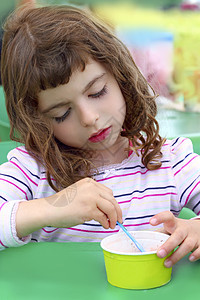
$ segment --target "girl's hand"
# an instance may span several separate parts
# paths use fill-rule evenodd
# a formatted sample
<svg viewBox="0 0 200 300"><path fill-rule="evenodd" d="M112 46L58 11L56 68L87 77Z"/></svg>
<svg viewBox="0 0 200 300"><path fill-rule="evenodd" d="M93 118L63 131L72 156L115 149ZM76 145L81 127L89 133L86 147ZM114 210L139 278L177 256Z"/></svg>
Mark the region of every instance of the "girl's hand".
<svg viewBox="0 0 200 300"><path fill-rule="evenodd" d="M72 185L56 194L44 199L51 205L49 211L50 213L48 217L48 225L55 227L69 227L81 224L86 221L94 220L98 222L106 229L110 228L114 229L117 221L122 222L122 212L120 207L113 195L112 190L102 184L97 182L90 178L85 178Z"/></svg>
<svg viewBox="0 0 200 300"><path fill-rule="evenodd" d="M150 219L150 224L154 226L158 225L163 223L164 228L164 232L171 235L167 241L158 249L157 253L158 257L163 258L165 257L178 246L179 246L173 254L168 257L165 261L165 266L170 267L176 263L182 258L190 252L193 251L189 258L190 261L194 261L200 258L200 220L196 219L197 220L187 220L176 218L170 211L166 211L157 214Z"/></svg>

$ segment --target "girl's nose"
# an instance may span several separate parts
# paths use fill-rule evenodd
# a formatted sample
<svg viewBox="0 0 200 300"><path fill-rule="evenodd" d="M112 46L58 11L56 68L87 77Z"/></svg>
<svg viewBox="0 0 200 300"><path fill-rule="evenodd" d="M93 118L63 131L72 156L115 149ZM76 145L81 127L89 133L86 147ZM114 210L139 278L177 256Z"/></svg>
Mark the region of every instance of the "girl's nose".
<svg viewBox="0 0 200 300"><path fill-rule="evenodd" d="M93 109L89 106L83 105L85 106L79 107L79 116L80 122L83 127L92 126L94 126L96 122L99 118L99 113L95 110L97 109Z"/></svg>

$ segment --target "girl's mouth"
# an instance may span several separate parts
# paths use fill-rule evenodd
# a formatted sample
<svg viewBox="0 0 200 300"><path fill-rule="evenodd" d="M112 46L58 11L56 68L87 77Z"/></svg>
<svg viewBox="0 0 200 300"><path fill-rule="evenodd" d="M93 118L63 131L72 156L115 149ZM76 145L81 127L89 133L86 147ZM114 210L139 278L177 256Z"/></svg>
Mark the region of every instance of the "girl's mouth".
<svg viewBox="0 0 200 300"><path fill-rule="evenodd" d="M111 131L111 125L110 127L100 130L92 135L89 139L89 141L93 143L97 143L102 141L106 139L109 135Z"/></svg>

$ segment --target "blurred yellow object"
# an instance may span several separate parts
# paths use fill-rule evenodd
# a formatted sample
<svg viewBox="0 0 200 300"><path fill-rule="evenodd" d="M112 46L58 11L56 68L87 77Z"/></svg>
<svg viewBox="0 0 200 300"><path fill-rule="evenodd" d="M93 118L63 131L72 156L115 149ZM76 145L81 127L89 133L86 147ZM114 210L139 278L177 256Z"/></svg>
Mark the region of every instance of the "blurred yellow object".
<svg viewBox="0 0 200 300"><path fill-rule="evenodd" d="M107 4L103 4L96 6L95 10L97 14L113 26L117 28L144 28L144 27L164 30L173 33L174 37L174 48L173 75L169 84L169 88L174 95L178 97L180 95L184 97L185 108L189 110L200 111L200 30L200 12L173 10L164 11L149 9L142 9L130 3L116 3L115 5Z"/></svg>

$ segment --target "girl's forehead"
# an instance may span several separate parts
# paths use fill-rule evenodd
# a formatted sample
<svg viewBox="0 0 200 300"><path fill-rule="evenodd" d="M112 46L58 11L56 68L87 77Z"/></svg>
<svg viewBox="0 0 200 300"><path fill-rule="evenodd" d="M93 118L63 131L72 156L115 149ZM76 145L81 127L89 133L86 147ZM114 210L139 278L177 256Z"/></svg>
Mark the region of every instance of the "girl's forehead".
<svg viewBox="0 0 200 300"><path fill-rule="evenodd" d="M84 67L84 68L81 66L78 67L74 70L73 70L71 75L69 81L74 80L74 78L78 76L79 77L83 77L83 76L87 78L88 77L93 77L94 74L104 71L104 73L106 69L105 69L104 65L92 59L88 59Z"/></svg>
<svg viewBox="0 0 200 300"><path fill-rule="evenodd" d="M63 95L68 96L69 100L71 96L76 95L74 96L79 95L84 93L92 87L101 82L105 82L108 73L105 67L101 64L93 60L88 61L83 71L81 68L80 68L74 71L70 77L68 82L66 83L53 88L49 88L45 90L40 91L38 97L40 103L40 107L42 103L46 105L50 102L50 99L54 99L51 101L56 101L63 98Z"/></svg>

